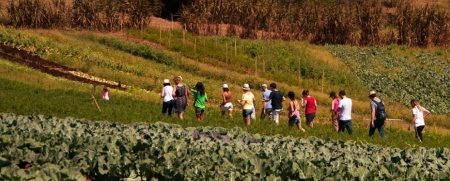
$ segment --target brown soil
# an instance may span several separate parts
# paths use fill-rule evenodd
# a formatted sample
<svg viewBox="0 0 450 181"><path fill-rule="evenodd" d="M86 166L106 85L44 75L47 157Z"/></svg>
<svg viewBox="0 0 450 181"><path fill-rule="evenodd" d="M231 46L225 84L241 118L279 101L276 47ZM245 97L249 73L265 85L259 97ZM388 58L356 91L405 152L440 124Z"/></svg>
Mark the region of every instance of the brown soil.
<svg viewBox="0 0 450 181"><path fill-rule="evenodd" d="M44 59L27 51L18 49L16 48L2 43L0 46L0 57L10 61L14 62L36 69L40 71L54 76L85 83L96 85L105 86L111 88L122 90L127 90L126 86L116 82L107 80L89 75L72 68L61 65Z"/></svg>

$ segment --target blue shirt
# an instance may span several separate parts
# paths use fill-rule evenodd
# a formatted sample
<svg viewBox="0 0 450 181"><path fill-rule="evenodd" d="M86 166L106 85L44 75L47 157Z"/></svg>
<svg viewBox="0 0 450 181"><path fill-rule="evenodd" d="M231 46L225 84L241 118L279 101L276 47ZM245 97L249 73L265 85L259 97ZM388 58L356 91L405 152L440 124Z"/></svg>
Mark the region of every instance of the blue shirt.
<svg viewBox="0 0 450 181"><path fill-rule="evenodd" d="M270 98L270 95L272 91L270 90L265 90L265 92L263 92L262 97L263 95L263 100L266 101L269 101L267 102L266 102L265 107L267 109L272 109L272 105L269 96Z"/></svg>

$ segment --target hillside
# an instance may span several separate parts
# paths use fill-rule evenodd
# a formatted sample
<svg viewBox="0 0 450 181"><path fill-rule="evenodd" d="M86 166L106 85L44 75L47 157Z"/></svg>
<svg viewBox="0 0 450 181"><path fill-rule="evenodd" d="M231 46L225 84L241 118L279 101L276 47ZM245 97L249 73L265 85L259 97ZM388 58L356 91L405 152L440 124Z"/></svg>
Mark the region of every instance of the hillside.
<svg viewBox="0 0 450 181"><path fill-rule="evenodd" d="M316 136L324 138L360 140L390 146L408 147L416 145L412 132L406 132L410 118L409 108L398 102L397 98L391 97L392 92L380 95L387 102L389 117L392 121L387 123L389 137L403 137L402 141L395 139L382 140L378 138L370 138L366 136L369 115L367 93L371 88L353 69L347 60L343 61L332 54L329 47L318 46L303 42L247 40L221 37L207 37L195 36L178 30L170 31L161 31L157 28L150 28L144 31L129 30L123 33L101 33L85 31L39 30L22 30L0 27L0 40L16 47L33 52L45 59L77 70L86 74L131 86L127 91L112 90L112 99L110 103L99 102L102 112L98 111L91 103L90 94L93 86L55 77L1 59L1 73L0 78L3 86L0 92L0 98L5 101L0 106L0 112L12 112L20 114L32 114L37 113L62 117L71 116L96 120L104 120L124 122L147 122L164 121L189 126L218 126L230 128L243 125L237 109L233 120L221 118L217 108L220 101L221 84L229 83L236 99L240 93L240 86L246 82L250 83L255 94L261 83L277 82L283 92L294 91L299 95L303 89L310 89L319 102L318 120L320 124L303 134L285 126L287 117L283 116L283 124L273 129L268 121L256 120L248 130L251 133L292 135L297 136ZM200 122L194 121L192 108L188 108L188 120L182 121L172 118L165 118L159 113L161 104L157 94L160 90L162 79L171 78L176 75L182 75L188 85L192 86L198 81L204 82L211 101L208 104L206 121ZM330 100L327 95L328 91L346 89L349 95L354 101L354 112L355 138L333 133L330 126L328 109ZM430 146L438 146L449 145L439 139L444 135L448 135L450 127L448 115L436 113L428 118L429 141L423 145ZM437 56L436 60L448 67L449 52L444 50L421 50ZM403 47L390 47L399 52L419 51ZM445 103L440 108L446 110ZM424 100L424 105L428 106L428 102Z"/></svg>

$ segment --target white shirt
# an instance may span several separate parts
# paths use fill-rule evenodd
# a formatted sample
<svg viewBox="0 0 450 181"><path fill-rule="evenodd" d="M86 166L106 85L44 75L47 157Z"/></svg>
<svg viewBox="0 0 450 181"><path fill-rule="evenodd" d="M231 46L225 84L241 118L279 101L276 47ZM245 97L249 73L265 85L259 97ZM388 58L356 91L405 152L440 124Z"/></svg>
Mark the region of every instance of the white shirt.
<svg viewBox="0 0 450 181"><path fill-rule="evenodd" d="M351 116L352 112L352 101L351 99L344 96L342 100L339 101L339 107L341 111L339 116L340 120L344 120L344 121L353 119L352 118Z"/></svg>
<svg viewBox="0 0 450 181"><path fill-rule="evenodd" d="M417 127L421 126L425 126L425 123L423 111L421 111L417 106L412 109L412 114L415 115L416 119L415 120L415 126Z"/></svg>
<svg viewBox="0 0 450 181"><path fill-rule="evenodd" d="M169 101L173 100L173 87L169 85L170 86L165 86L163 89L162 94L161 96L163 97L163 101L165 102L169 102Z"/></svg>

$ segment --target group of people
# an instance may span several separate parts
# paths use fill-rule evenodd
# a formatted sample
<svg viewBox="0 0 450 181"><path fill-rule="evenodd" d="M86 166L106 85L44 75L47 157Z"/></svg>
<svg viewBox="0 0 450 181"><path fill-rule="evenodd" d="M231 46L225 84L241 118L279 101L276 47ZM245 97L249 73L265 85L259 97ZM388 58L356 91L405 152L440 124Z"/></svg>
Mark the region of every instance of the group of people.
<svg viewBox="0 0 450 181"><path fill-rule="evenodd" d="M191 90L183 82L182 76L176 76L173 80L174 84L173 87L168 79L164 79L161 94L163 101L162 113L169 116L175 111L180 119L184 119L184 115L190 96L193 96L194 103L193 104L197 120L201 121L204 120L205 108L208 101L208 97L205 91L205 87L203 83L199 81ZM260 114L261 119L269 119L273 122L278 125L283 107L283 103L286 99L283 93L277 87L277 83L271 83L269 87L265 84L261 84L261 100L257 99L250 89L250 85L246 83L242 87L242 96L237 102L242 108L242 114L243 120L246 126L250 126L252 120L256 120L256 102L261 102L262 107ZM293 91L288 92L287 97L289 102L288 111L288 120L290 126L295 126L300 131L305 132L305 130L301 125L301 110L304 110L304 116L308 127L313 127L318 106L315 98L311 96L309 90L303 90L302 97L299 101ZM342 90L337 93L333 90L329 95L332 100L331 105L331 119L334 130L338 132L347 132L351 135L353 131L352 126L352 100L346 96L346 92ZM370 100L371 118L369 132L369 136L373 136L377 129L381 137L385 138L384 128L387 117L384 103L377 95L377 91L370 91L369 96ZM424 118L431 113L421 106L417 100L411 100L413 119L413 123L416 128L416 135L421 143L423 140L422 132L425 125ZM233 95L227 83L222 85L222 101L220 108L222 116L233 117L234 104L233 103Z"/></svg>

